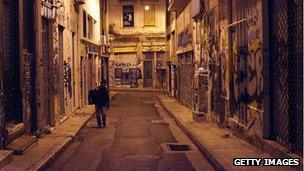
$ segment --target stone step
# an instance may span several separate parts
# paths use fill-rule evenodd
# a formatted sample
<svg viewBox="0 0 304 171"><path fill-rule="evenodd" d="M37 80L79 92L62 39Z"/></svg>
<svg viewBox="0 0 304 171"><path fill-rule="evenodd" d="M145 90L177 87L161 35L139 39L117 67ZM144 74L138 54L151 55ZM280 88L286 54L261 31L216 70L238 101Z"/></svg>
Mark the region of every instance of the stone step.
<svg viewBox="0 0 304 171"><path fill-rule="evenodd" d="M23 135L21 137L17 139L13 142L7 146L7 149L12 150L15 155L22 155L26 150L35 145L37 145L37 138L35 136Z"/></svg>
<svg viewBox="0 0 304 171"><path fill-rule="evenodd" d="M5 150L0 150L0 170L11 162L13 161L13 151Z"/></svg>

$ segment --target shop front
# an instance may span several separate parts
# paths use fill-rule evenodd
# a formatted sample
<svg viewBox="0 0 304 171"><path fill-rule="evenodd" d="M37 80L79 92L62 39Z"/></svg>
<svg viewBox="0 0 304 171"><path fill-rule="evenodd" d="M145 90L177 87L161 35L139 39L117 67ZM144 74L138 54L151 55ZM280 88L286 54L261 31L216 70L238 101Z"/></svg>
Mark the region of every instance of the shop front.
<svg viewBox="0 0 304 171"><path fill-rule="evenodd" d="M179 98L181 101L183 103L190 107L192 107L193 106L192 101L192 93L193 95L192 88L192 82L194 74L194 66L193 51L191 51L189 52L183 53L178 55L178 63L179 67L178 71L179 79Z"/></svg>

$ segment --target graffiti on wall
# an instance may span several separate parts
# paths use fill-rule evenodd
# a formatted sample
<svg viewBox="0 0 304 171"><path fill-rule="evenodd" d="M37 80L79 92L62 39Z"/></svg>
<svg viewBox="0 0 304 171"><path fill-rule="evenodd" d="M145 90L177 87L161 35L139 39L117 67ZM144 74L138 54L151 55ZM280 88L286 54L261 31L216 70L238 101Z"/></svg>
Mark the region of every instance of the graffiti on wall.
<svg viewBox="0 0 304 171"><path fill-rule="evenodd" d="M248 93L251 97L255 96L258 103L262 103L262 97L261 97L264 86L263 77L263 61L262 50L261 35L261 31L262 27L261 20L262 17L260 12L258 11L261 11L261 5L258 5L257 1L256 1L252 10L249 10L247 27L248 27L248 59L249 59L248 64L248 74L249 80Z"/></svg>
<svg viewBox="0 0 304 171"><path fill-rule="evenodd" d="M52 72L53 82L53 86L52 88L55 93L58 91L59 85L59 42L58 37L59 39L59 33L58 26L59 25L55 24L53 26L53 54L54 52L53 61L53 67Z"/></svg>
<svg viewBox="0 0 304 171"><path fill-rule="evenodd" d="M27 130L30 126L31 115L34 110L32 104L35 98L32 96L34 96L33 87L32 88L34 78L33 65L34 55L32 54L23 54L23 59L22 80L23 85L22 88L22 94L23 100L22 104L23 104L24 117L23 119Z"/></svg>
<svg viewBox="0 0 304 171"><path fill-rule="evenodd" d="M133 65L131 63L117 62L114 64L115 70L114 68L115 80L116 78L115 83L117 85L129 85L133 87L138 87L138 83L137 80L140 79L141 79L141 72L140 68L137 67L137 64Z"/></svg>
<svg viewBox="0 0 304 171"><path fill-rule="evenodd" d="M259 23L258 19L262 18L260 17L257 9L255 9L255 12L249 12L247 27L248 35L248 45L244 47L237 47L237 43L234 39L234 48L233 52L234 56L234 96L235 100L239 103L244 102L242 103L248 104L255 101L260 105L262 101L262 96L261 96L263 89L263 66L262 49L262 45L260 37L260 31L261 27L256 23Z"/></svg>
<svg viewBox="0 0 304 171"><path fill-rule="evenodd" d="M64 61L64 87L66 88L70 98L72 98L72 72L71 68L70 59L67 60L69 61Z"/></svg>
<svg viewBox="0 0 304 171"><path fill-rule="evenodd" d="M111 87L115 85L115 72L114 61L113 60L109 60L109 84Z"/></svg>
<svg viewBox="0 0 304 171"><path fill-rule="evenodd" d="M178 41L178 46L185 46L187 44L192 42L192 34L190 30L191 27L186 27L182 32L178 34L178 39L177 43Z"/></svg>
<svg viewBox="0 0 304 171"><path fill-rule="evenodd" d="M263 59L262 41L262 35L261 31L262 27L261 20L261 1L258 0L250 1L247 15L246 26L246 30L248 37L246 46L239 46L238 43L237 38L234 34L233 39L233 75L232 92L233 90L232 99L234 100L233 107L233 111L238 114L239 121L246 125L247 125L247 131L256 134L261 134L262 118L262 113L263 95L262 95L264 88L263 67L264 67Z"/></svg>

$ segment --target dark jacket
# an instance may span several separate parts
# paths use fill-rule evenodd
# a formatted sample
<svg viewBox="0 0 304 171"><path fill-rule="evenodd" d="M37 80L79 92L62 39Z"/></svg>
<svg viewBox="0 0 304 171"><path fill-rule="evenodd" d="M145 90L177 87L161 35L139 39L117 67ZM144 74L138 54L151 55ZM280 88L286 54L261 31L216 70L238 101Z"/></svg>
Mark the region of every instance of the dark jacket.
<svg viewBox="0 0 304 171"><path fill-rule="evenodd" d="M98 88L97 86L96 93L96 105L101 108L102 107L109 107L110 103L109 94L109 92L105 86L99 86Z"/></svg>

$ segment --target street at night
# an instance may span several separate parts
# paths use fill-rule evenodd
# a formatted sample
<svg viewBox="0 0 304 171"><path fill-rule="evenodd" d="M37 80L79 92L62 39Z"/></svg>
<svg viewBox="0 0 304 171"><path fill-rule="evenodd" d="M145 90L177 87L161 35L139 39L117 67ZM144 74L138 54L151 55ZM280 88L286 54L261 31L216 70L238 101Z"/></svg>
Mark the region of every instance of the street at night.
<svg viewBox="0 0 304 171"><path fill-rule="evenodd" d="M303 0L0 0L0 171L47 170L137 171L156 170L160 171L265 170L303 170Z"/></svg>
<svg viewBox="0 0 304 171"><path fill-rule="evenodd" d="M75 140L47 170L105 170L103 171L117 170L194 170L195 167L202 169L212 170L211 165L207 161L200 153L197 148L193 150L186 152L173 153L169 151L164 152L161 147L162 144L171 143L175 144L179 143L184 144L189 144L194 147L190 140L187 138L160 105L156 96L157 93L141 92L124 92L118 94L113 101L108 116L108 126L103 129L96 129L96 118L92 118L85 126L75 138Z"/></svg>

